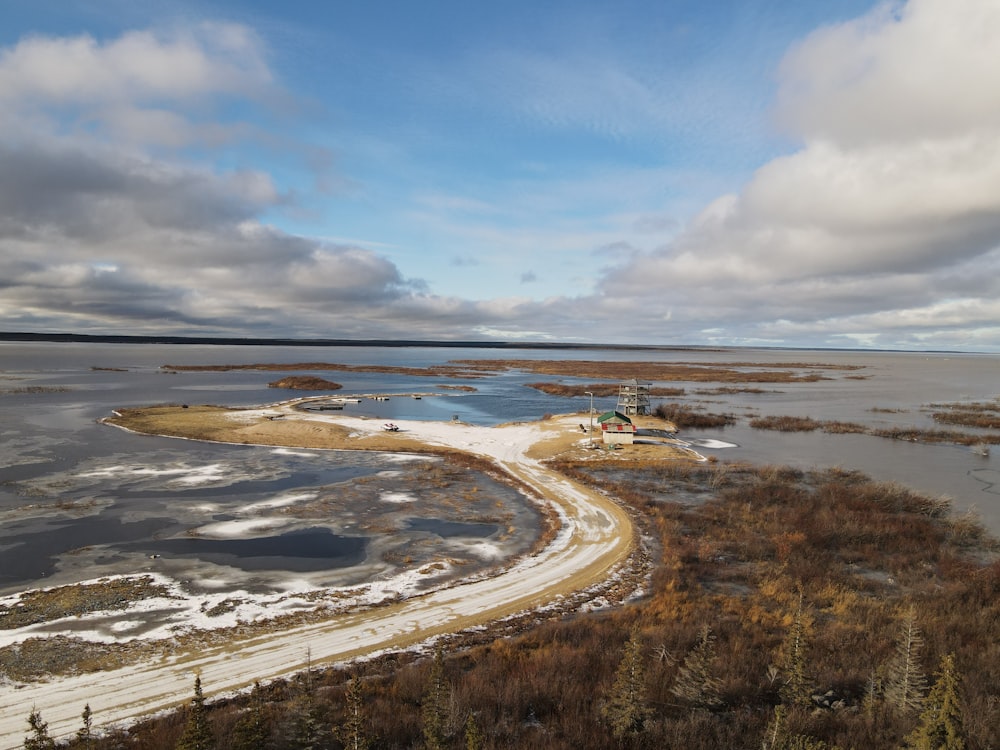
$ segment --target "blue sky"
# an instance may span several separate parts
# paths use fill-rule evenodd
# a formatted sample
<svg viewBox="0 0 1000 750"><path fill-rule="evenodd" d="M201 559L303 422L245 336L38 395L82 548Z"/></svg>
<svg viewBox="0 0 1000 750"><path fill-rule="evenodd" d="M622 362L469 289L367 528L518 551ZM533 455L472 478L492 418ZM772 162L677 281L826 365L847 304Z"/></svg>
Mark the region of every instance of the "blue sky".
<svg viewBox="0 0 1000 750"><path fill-rule="evenodd" d="M1000 100L1000 7L990 0L680 2L511 2L489 6L458 2L166 2L155 5L93 0L0 0L0 327L7 330L315 337L541 340L635 343L1000 350Z"/></svg>

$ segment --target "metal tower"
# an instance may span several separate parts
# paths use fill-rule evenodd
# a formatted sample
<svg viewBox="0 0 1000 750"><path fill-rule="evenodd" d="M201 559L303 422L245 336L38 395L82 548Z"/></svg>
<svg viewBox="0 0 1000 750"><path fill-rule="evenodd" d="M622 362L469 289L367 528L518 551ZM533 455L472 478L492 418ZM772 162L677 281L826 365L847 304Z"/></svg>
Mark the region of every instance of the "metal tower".
<svg viewBox="0 0 1000 750"><path fill-rule="evenodd" d="M648 415L650 411L649 392L651 383L634 379L620 383L618 404L615 410L627 416Z"/></svg>

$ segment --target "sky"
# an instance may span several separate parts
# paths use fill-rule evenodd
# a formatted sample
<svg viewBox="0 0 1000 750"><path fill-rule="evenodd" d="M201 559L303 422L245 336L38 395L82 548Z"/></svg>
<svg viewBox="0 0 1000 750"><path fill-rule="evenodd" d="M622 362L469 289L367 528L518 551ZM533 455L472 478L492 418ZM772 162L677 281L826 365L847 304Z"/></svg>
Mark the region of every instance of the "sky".
<svg viewBox="0 0 1000 750"><path fill-rule="evenodd" d="M483 4L464 1L187 0L0 0L0 330L108 334L368 339L483 340L633 344L1000 351L1000 0L802 0L558 0Z"/></svg>

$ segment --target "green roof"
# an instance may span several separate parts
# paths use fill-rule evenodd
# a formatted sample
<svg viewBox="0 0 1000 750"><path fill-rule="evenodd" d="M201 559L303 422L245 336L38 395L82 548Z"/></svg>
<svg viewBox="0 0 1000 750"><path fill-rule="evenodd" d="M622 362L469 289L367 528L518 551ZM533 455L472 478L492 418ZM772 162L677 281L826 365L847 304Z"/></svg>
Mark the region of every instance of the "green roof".
<svg viewBox="0 0 1000 750"><path fill-rule="evenodd" d="M630 424L633 422L625 415L617 411L608 411L598 417L598 423Z"/></svg>

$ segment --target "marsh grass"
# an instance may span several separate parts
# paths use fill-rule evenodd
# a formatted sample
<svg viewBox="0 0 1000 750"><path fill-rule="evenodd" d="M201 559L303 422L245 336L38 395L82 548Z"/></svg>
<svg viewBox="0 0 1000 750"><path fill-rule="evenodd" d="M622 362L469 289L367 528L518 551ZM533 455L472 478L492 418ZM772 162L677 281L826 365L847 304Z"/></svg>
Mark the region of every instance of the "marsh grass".
<svg viewBox="0 0 1000 750"><path fill-rule="evenodd" d="M864 366L801 362L775 364L747 362L714 363L706 362L629 362L574 360L544 361L540 360L507 359L503 360L454 360L447 363L423 368L382 365L353 365L323 362L190 365L178 364L164 364L160 371L173 373L246 370L253 371L336 371L358 373L380 373L432 377L469 378L487 377L512 370L550 375L620 380L637 379L657 382L678 381L730 383L759 383L814 382L831 378L826 372L855 372Z"/></svg>
<svg viewBox="0 0 1000 750"><path fill-rule="evenodd" d="M709 413L688 405L684 405L676 403L661 403L654 408L654 415L671 423L678 429L718 428L736 423L736 417L731 414L725 414Z"/></svg>
<svg viewBox="0 0 1000 750"><path fill-rule="evenodd" d="M583 385L547 382L526 383L526 386L550 395L569 397L583 397L591 393L597 398L618 397L620 388L618 383L595 383L587 385ZM650 387L649 395L655 397L676 397L685 395L685 388L676 388Z"/></svg>
<svg viewBox="0 0 1000 750"><path fill-rule="evenodd" d="M875 436L912 442L939 443L953 443L958 445L975 446L980 444L991 445L1000 444L1000 434L972 434L948 430L930 430L907 427L894 427L892 428L873 428L867 433Z"/></svg>
<svg viewBox="0 0 1000 750"><path fill-rule="evenodd" d="M750 419L749 426L756 429L790 432L801 432L818 430L822 426L821 422L808 417L786 416L769 416Z"/></svg>
<svg viewBox="0 0 1000 750"><path fill-rule="evenodd" d="M929 408L938 410L931 413L931 418L938 423L983 429L1000 429L1000 400L990 402L962 402L946 404L932 404Z"/></svg>
<svg viewBox="0 0 1000 750"><path fill-rule="evenodd" d="M289 376L275 381L270 382L266 385L270 388L317 391L338 390L343 387L341 384L318 377L314 376Z"/></svg>
<svg viewBox="0 0 1000 750"><path fill-rule="evenodd" d="M903 426L881 427L869 427L860 423L818 420L808 417L784 415L755 417L749 420L749 426L755 429L789 432L810 432L819 430L832 434L865 434L877 437L911 442L934 443L950 443L969 446L1000 444L1000 434L968 433L951 430L934 430Z"/></svg>

